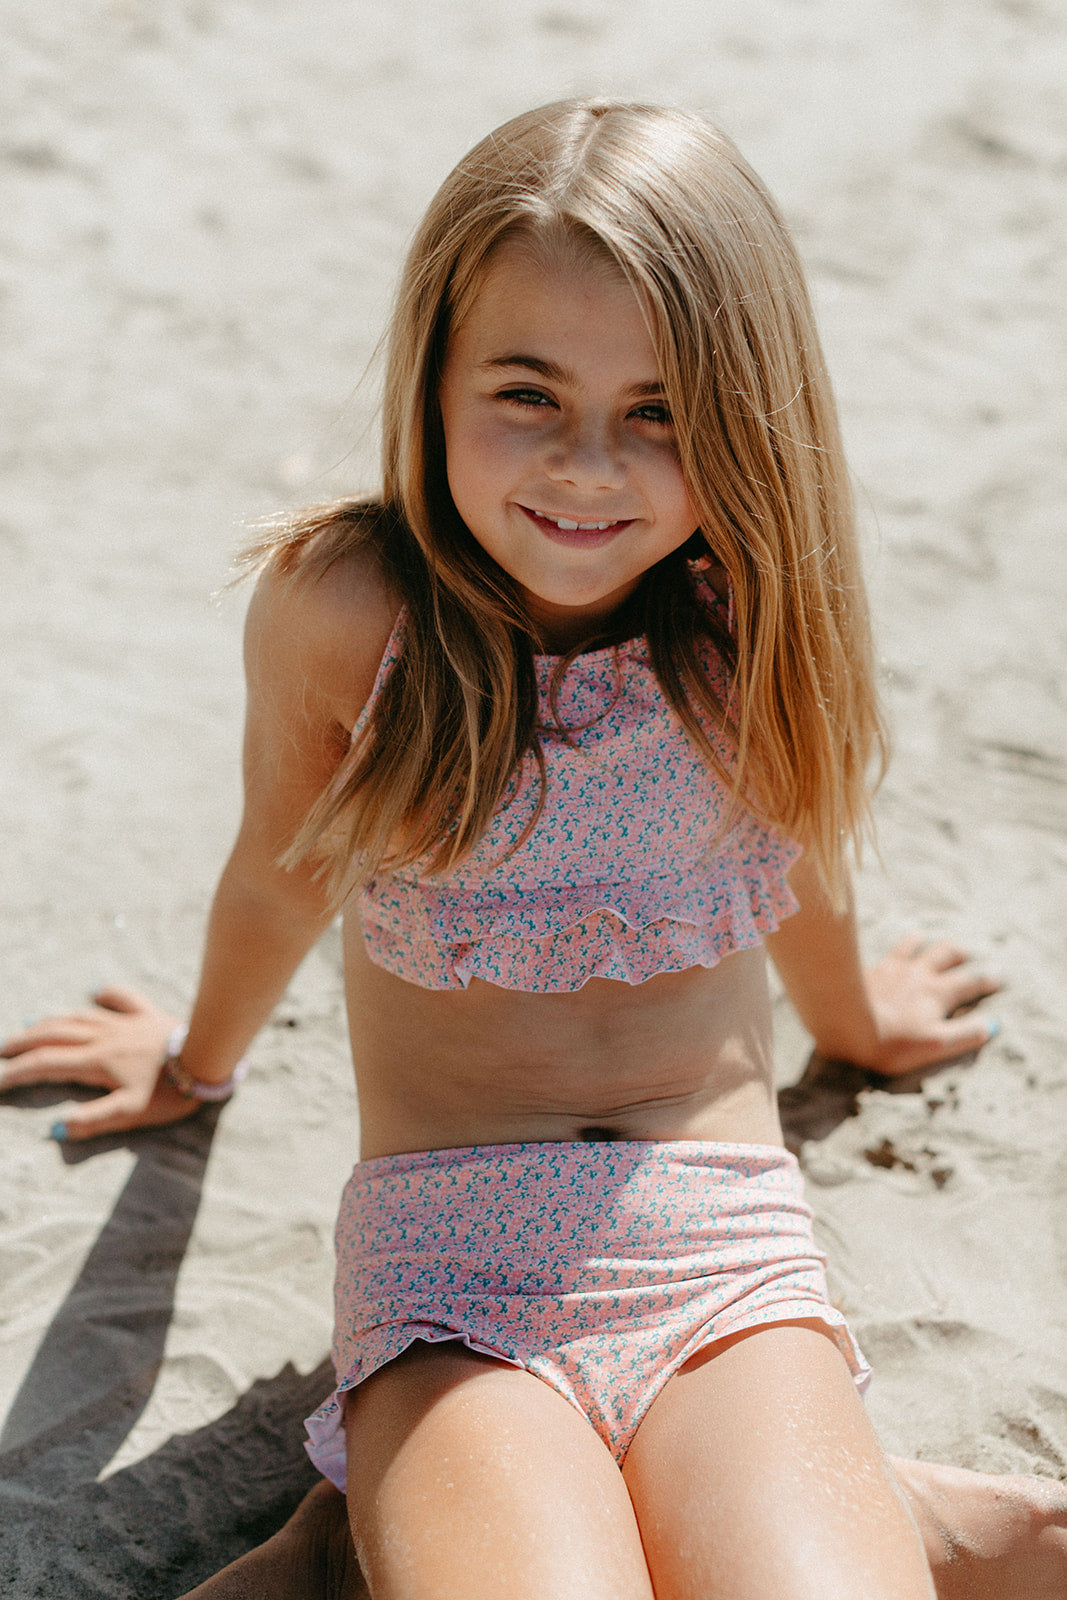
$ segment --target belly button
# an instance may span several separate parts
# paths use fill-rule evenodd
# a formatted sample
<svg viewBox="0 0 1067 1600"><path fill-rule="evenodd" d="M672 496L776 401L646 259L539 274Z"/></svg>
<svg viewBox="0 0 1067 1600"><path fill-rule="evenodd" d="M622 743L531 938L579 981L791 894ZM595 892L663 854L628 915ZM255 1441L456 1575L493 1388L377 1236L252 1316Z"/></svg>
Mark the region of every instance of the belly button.
<svg viewBox="0 0 1067 1600"><path fill-rule="evenodd" d="M613 1142L618 1140L618 1134L611 1129L601 1126L593 1125L581 1129L579 1135L580 1140L586 1142Z"/></svg>

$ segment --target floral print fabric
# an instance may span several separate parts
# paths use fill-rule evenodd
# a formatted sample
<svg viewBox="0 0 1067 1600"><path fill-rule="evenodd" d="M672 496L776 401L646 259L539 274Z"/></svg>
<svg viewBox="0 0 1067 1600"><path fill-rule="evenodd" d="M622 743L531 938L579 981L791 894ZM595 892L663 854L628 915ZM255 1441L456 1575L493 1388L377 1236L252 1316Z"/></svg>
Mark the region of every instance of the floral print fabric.
<svg viewBox="0 0 1067 1600"><path fill-rule="evenodd" d="M372 1159L357 1165L344 1193L337 1228L334 1359L338 1388L308 1422L310 1458L342 1489L345 1473L342 1395L418 1340L456 1340L534 1373L585 1415L620 1463L647 1408L670 1376L701 1346L742 1329L804 1317L824 1322L862 1389L870 1373L839 1312L827 1303L822 1255L815 1245L796 1158L778 1146L701 1142L622 1141L579 1143L530 1143L445 1150Z"/></svg>
<svg viewBox="0 0 1067 1600"><path fill-rule="evenodd" d="M714 965L731 951L754 946L798 907L784 876L800 848L741 809L720 839L730 800L726 789L707 767L670 708L657 682L644 638L578 656L567 669L557 698L561 729L552 722L548 690L559 658L536 657L547 786L544 809L529 838L509 855L533 815L540 787L531 754L474 853L451 872L430 878L417 865L374 877L359 895L358 908L370 960L415 984L432 989L465 988L474 977L526 992L568 992L596 976L637 984L656 974ZM402 645L402 611L379 670L378 683L352 737L357 736ZM709 643L704 651L709 678L723 703L730 692L723 663ZM721 732L714 737L728 765L731 747Z"/></svg>

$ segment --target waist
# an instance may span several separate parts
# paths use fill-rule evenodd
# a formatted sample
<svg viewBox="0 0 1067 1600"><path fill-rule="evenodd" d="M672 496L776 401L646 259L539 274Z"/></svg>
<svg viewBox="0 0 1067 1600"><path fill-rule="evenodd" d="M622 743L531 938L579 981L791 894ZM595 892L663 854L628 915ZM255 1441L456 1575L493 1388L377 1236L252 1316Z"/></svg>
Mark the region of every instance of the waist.
<svg viewBox="0 0 1067 1600"><path fill-rule="evenodd" d="M716 967L654 978L636 987L595 979L574 994L527 994L476 982L464 991L430 991L413 986L369 962L358 935L346 933L346 971L353 1051L359 1089L363 1156L376 1157L424 1150L528 1142L705 1140L775 1145L781 1141L773 1086L770 1009L762 951L741 952Z"/></svg>
<svg viewBox="0 0 1067 1600"><path fill-rule="evenodd" d="M433 1185L438 1175L464 1174L476 1183L503 1174L507 1193L512 1203L517 1192L534 1212L532 1185L550 1179L552 1210L559 1213L587 1211L584 1183L602 1187L604 1180L627 1183L636 1175L683 1181L692 1176L734 1188L746 1182L788 1192L807 1212L802 1174L797 1157L781 1144L703 1140L623 1140L590 1142L538 1141L453 1147L359 1159L345 1189L367 1198L383 1187L411 1196L426 1178ZM577 1175L582 1181L568 1184L567 1178ZM558 1250L560 1240L556 1236L550 1248ZM453 1186L453 1200L463 1185Z"/></svg>

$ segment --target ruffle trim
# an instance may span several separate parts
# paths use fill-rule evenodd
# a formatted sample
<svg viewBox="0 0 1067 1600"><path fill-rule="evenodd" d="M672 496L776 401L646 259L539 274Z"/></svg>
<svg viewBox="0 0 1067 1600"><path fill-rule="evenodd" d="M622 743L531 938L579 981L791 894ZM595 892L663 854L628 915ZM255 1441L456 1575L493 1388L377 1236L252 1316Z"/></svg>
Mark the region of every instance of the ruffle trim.
<svg viewBox="0 0 1067 1600"><path fill-rule="evenodd" d="M518 1358L506 1355L499 1350L480 1343L461 1332L440 1324L412 1322L396 1328L380 1330L377 1338L368 1337L369 1353L344 1376L321 1407L304 1421L308 1438L303 1442L307 1454L318 1471L344 1493L346 1486L346 1439L343 1422L344 1395L400 1355L412 1344L419 1340L429 1343L460 1342L472 1350L520 1368L523 1364Z"/></svg>
<svg viewBox="0 0 1067 1600"><path fill-rule="evenodd" d="M344 1395L416 1343L460 1342L471 1349L523 1370L525 1364L518 1357L481 1343L464 1333L437 1323L411 1322L399 1327L381 1329L365 1340L365 1356L348 1371L321 1407L305 1420L307 1454L318 1471L343 1493L346 1488L346 1437L344 1429ZM821 1321L848 1364L859 1394L866 1393L873 1373L842 1315L835 1307L814 1299L791 1297L786 1308L789 1317L723 1317L720 1337L759 1327L773 1326L776 1321L802 1318ZM666 1377L676 1371L706 1340L707 1330L701 1327L670 1364ZM580 1413L585 1415L576 1397L565 1395Z"/></svg>
<svg viewBox="0 0 1067 1600"><path fill-rule="evenodd" d="M756 946L799 908L783 874L765 877L749 877L743 886L704 893L662 882L645 886L593 885L550 893L543 884L536 898L447 896L424 885L391 878L388 903L364 902L363 925L368 954L374 963L424 988L466 988L473 977L523 992L574 992L595 976L637 985L656 975L700 966L711 969L731 952Z"/></svg>

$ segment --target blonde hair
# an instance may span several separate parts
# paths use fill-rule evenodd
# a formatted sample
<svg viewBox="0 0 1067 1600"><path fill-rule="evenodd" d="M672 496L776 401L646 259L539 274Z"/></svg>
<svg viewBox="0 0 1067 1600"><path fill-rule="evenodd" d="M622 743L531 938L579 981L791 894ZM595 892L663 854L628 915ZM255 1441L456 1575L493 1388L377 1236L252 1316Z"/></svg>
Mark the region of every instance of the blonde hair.
<svg viewBox="0 0 1067 1600"><path fill-rule="evenodd" d="M310 814L287 859L324 853L337 898L378 870L419 861L424 871L443 872L475 846L530 750L545 773L538 740L534 636L516 584L487 556L461 521L449 494L437 387L449 335L477 294L490 258L504 240L521 237L536 247L576 246L607 258L633 287L649 321L688 493L700 520L696 539L646 573L635 601L661 688L693 741L742 802L808 848L836 898L843 883L845 845L868 825L871 757L885 757L850 489L832 396L799 260L772 198L729 139L696 115L656 107L600 101L563 101L514 118L475 147L445 180L417 232L402 277L389 335L381 500L319 508L256 547L284 572L317 573L355 545L370 542L408 611L402 653L350 757ZM690 558L703 550L724 568L732 587L735 627L728 639L698 596ZM717 702L702 665L701 644L710 636L734 675L729 708ZM708 719L729 725L736 754L726 773L705 730Z"/></svg>

